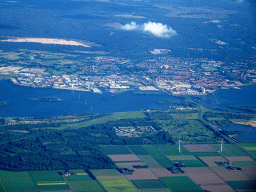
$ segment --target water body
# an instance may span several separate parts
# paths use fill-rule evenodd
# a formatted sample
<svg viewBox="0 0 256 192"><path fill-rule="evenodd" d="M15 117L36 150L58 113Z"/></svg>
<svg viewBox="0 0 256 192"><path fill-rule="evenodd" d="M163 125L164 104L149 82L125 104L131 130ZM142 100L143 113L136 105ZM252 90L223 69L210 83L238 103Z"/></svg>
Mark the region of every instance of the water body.
<svg viewBox="0 0 256 192"><path fill-rule="evenodd" d="M207 107L208 108L218 108L224 110L232 110L226 107L229 106L233 106L231 105L238 106L242 106L240 105L247 106L256 106L256 101L255 97L256 93L256 84L253 84L255 85L239 87L239 89L220 89L216 91L211 95L211 94L204 96L203 97L203 106ZM233 110L232 111L242 112L243 111Z"/></svg>
<svg viewBox="0 0 256 192"><path fill-rule="evenodd" d="M119 94L111 94L107 92L103 94L98 94L87 92L55 89L49 88L32 88L13 85L7 81L0 81L0 102L6 102L6 106L0 106L0 117L33 117L56 116L62 116L74 114L89 113L87 112L98 113L106 113L145 110L150 109L168 109L169 103L163 104L156 103L167 98L172 102L181 102L181 100L176 97L160 92L153 92L153 94L132 94L138 91L130 91ZM227 105L239 105L256 106L256 102L255 98L256 92L256 85L241 87L241 89L225 89L217 90L214 94L215 100L212 95L203 96L203 105L208 108L219 108L227 111ZM63 101L42 101L30 100L30 98L38 98L40 97L53 97L61 99Z"/></svg>
<svg viewBox="0 0 256 192"><path fill-rule="evenodd" d="M239 125L233 124L223 128L224 130L229 131L240 131L244 133L244 134L237 136L234 138L241 141L256 142L256 128L254 127L243 125Z"/></svg>
<svg viewBox="0 0 256 192"><path fill-rule="evenodd" d="M152 94L133 94L135 91L130 91L119 94L109 94L111 93L97 94L88 92L65 90L46 88L32 88L13 85L7 81L0 81L0 101L6 102L6 106L0 106L0 117L35 117L58 116L65 116L74 114L91 113L109 113L116 112L135 111L151 109L167 109L169 104L160 104L156 102L167 99L173 102L180 102L181 100L173 96L159 92L155 92ZM62 101L47 101L29 100L32 98L38 98L40 97L52 97L62 99Z"/></svg>

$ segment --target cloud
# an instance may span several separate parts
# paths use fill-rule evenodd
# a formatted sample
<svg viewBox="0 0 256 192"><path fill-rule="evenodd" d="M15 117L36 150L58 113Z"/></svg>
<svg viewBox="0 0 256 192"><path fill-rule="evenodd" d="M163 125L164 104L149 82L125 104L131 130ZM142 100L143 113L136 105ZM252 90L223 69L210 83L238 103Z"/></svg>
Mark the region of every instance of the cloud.
<svg viewBox="0 0 256 192"><path fill-rule="evenodd" d="M243 3L243 0L237 0L237 3Z"/></svg>
<svg viewBox="0 0 256 192"><path fill-rule="evenodd" d="M144 29L144 31L149 32L158 37L170 38L172 36L177 34L176 31L166 25L164 25L160 23L156 23L148 22L143 25Z"/></svg>
<svg viewBox="0 0 256 192"><path fill-rule="evenodd" d="M169 38L177 34L177 32L170 27L166 26L168 25L163 25L162 23L158 23L152 22L145 23L141 25L137 25L136 22L132 22L121 26L120 28L124 30L132 31L133 30L138 30L150 33L157 37L168 38Z"/></svg>
<svg viewBox="0 0 256 192"><path fill-rule="evenodd" d="M131 22L130 24L126 24L122 26L121 25L121 29L126 30L135 30L140 27L139 26L139 25L136 24L136 22Z"/></svg>

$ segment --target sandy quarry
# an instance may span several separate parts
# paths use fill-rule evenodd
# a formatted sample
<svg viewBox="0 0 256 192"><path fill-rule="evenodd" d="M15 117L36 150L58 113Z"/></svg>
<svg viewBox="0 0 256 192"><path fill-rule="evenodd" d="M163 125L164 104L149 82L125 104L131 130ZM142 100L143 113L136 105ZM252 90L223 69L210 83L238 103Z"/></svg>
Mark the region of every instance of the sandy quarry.
<svg viewBox="0 0 256 192"><path fill-rule="evenodd" d="M48 44L63 45L80 46L87 47L91 47L87 45L76 41L60 39L46 38L10 38L12 39L2 40L0 41L5 42L9 42L30 43L35 43Z"/></svg>

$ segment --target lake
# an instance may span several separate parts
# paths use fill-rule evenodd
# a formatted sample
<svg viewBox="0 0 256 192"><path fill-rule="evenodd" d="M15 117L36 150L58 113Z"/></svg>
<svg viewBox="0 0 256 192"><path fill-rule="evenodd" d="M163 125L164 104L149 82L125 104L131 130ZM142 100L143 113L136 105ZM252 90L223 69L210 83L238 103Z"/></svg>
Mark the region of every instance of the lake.
<svg viewBox="0 0 256 192"><path fill-rule="evenodd" d="M0 117L34 117L57 116L65 116L73 114L90 113L109 113L116 112L135 111L151 109L167 109L169 104L162 104L156 103L162 100L167 99L173 102L180 102L181 100L176 97L160 92L152 92L152 94L133 94L135 91L130 91L118 94L112 94L105 92L102 94L98 94L87 92L55 89L49 88L32 88L13 85L7 81L0 81L0 102L6 102L6 106L0 106ZM62 99L62 101L45 101L31 100L31 98L38 98L40 97L52 97Z"/></svg>
<svg viewBox="0 0 256 192"><path fill-rule="evenodd" d="M179 98L160 92L152 92L152 94L134 94L134 92L138 92L138 90L125 92L118 94L111 94L105 91L104 94L97 94L88 92L55 89L49 88L32 88L13 85L7 81L3 80L0 83L0 102L6 102L6 106L0 106L0 117L33 117L56 116L64 116L73 114L90 113L109 113L116 112L135 111L151 109L168 109L169 103L161 104L157 102L168 98L171 102L182 102ZM216 108L227 109L226 106L231 105L241 105L256 106L256 102L255 98L256 92L256 85L252 85L250 86L245 86L240 89L220 89L213 93L216 100L214 100L212 95L203 96L203 106L210 108ZM40 97L53 97L61 99L63 101L43 101L31 100L31 98L38 98Z"/></svg>
<svg viewBox="0 0 256 192"><path fill-rule="evenodd" d="M237 89L233 88L229 89L219 89L211 94L204 96L203 97L203 106L209 108L218 108L223 110L227 110L231 111L231 109L228 109L227 106L233 106L231 105L238 106L242 106L240 105L247 106L256 106L256 101L255 97L256 93L256 84L253 85L240 87ZM233 110L232 111L242 112L243 111Z"/></svg>
<svg viewBox="0 0 256 192"><path fill-rule="evenodd" d="M228 126L227 126L223 128L223 130L230 131L239 131L243 132L243 134L235 137L234 138L241 141L254 142L256 142L256 128L254 127L243 125L239 125L233 124Z"/></svg>

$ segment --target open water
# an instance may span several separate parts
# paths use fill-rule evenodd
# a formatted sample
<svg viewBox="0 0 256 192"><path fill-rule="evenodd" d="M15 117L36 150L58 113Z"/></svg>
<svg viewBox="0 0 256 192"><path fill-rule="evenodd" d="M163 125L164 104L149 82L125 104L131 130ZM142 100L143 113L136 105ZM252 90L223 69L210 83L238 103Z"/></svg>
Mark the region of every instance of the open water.
<svg viewBox="0 0 256 192"><path fill-rule="evenodd" d="M0 106L0 117L34 117L57 116L63 116L75 114L90 113L108 113L117 112L134 111L152 109L167 109L169 104L160 104L156 102L167 99L173 102L180 102L181 100L173 96L159 92L152 92L152 94L133 94L135 91L130 91L118 94L111 94L107 93L101 94L97 94L88 92L65 90L46 88L32 88L13 85L7 81L0 81L0 101L6 102L6 106ZM53 97L62 99L62 101L47 101L29 100L32 98L38 98L40 97Z"/></svg>
<svg viewBox="0 0 256 192"><path fill-rule="evenodd" d="M243 134L235 137L234 138L241 141L254 142L256 142L256 128L254 127L243 125L239 125L233 124L223 128L224 130L229 131L239 131L243 132Z"/></svg>

